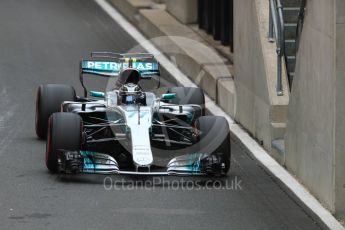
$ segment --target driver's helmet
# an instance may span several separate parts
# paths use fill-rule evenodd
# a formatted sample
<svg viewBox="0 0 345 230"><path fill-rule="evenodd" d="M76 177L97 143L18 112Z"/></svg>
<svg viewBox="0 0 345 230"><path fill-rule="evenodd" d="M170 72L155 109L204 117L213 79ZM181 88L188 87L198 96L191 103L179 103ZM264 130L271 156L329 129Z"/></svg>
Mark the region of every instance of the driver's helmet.
<svg viewBox="0 0 345 230"><path fill-rule="evenodd" d="M129 83L122 85L120 89L119 90L119 95L121 99L121 103L124 104L128 105L133 104L141 104L143 105L145 101L145 95L142 91L141 87L139 85L132 83Z"/></svg>

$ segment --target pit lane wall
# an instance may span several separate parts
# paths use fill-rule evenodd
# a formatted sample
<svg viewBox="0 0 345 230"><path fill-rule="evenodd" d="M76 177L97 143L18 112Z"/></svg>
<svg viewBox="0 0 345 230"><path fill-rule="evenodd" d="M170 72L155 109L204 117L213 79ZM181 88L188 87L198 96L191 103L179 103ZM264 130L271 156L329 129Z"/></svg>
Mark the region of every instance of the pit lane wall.
<svg viewBox="0 0 345 230"><path fill-rule="evenodd" d="M277 72L276 62L277 64L276 44L268 41L267 36L269 17L269 1L255 0L234 0L234 55L235 83L237 95L237 109L235 119L242 125L259 141L264 145L265 149L273 155L279 162L283 162L283 156L272 150L272 141L279 139L283 139L285 134L287 108L289 101L289 94L287 86L287 76L284 68L283 75L284 96L277 96L276 92Z"/></svg>
<svg viewBox="0 0 345 230"><path fill-rule="evenodd" d="M292 88L288 113L287 132L285 140L286 158L285 164L290 171L294 173L309 190L329 209L339 217L345 217L345 143L344 139L345 127L345 0L311 0L307 2L306 14L297 57L296 73Z"/></svg>

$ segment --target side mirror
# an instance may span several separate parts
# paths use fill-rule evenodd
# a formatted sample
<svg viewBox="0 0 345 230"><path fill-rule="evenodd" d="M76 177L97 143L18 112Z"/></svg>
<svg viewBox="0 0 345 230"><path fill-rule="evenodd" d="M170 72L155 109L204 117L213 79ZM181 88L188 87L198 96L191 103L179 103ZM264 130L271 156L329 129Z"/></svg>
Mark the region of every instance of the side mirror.
<svg viewBox="0 0 345 230"><path fill-rule="evenodd" d="M170 100L176 98L177 94L176 96L176 93L165 93L167 94L162 94L161 99L166 100Z"/></svg>
<svg viewBox="0 0 345 230"><path fill-rule="evenodd" d="M90 96L100 98L105 98L105 93L97 91L90 91Z"/></svg>

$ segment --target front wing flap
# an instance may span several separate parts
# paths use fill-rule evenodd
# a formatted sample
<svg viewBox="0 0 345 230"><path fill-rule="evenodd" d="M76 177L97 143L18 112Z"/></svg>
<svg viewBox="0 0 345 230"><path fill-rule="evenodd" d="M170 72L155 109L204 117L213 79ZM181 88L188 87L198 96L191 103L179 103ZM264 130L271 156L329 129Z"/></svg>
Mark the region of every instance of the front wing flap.
<svg viewBox="0 0 345 230"><path fill-rule="evenodd" d="M71 151L61 150L58 159L58 168L60 173L69 174L78 174L82 173L89 174L113 174L136 175L157 175L166 176L170 175L185 176L219 175L221 175L225 166L222 160L219 156L200 153L187 154L173 158L167 165L165 169L160 171L151 171L149 166L145 172L137 170L135 171L121 171L117 162L112 156L106 154L87 151Z"/></svg>

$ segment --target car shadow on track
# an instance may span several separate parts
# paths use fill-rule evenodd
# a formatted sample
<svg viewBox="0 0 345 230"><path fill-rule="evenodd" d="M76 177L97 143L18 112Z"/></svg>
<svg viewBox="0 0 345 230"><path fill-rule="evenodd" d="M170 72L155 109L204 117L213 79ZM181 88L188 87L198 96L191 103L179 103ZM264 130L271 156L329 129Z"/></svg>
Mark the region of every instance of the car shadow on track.
<svg viewBox="0 0 345 230"><path fill-rule="evenodd" d="M172 176L170 177L136 176L125 176L113 175L109 176L95 175L56 175L56 181L65 184L83 184L88 185L92 184L97 185L102 185L107 190L152 190L156 189L165 190L185 190L189 191L194 190L232 190L237 191L242 189L241 179L236 175L230 174L225 177L176 177Z"/></svg>

